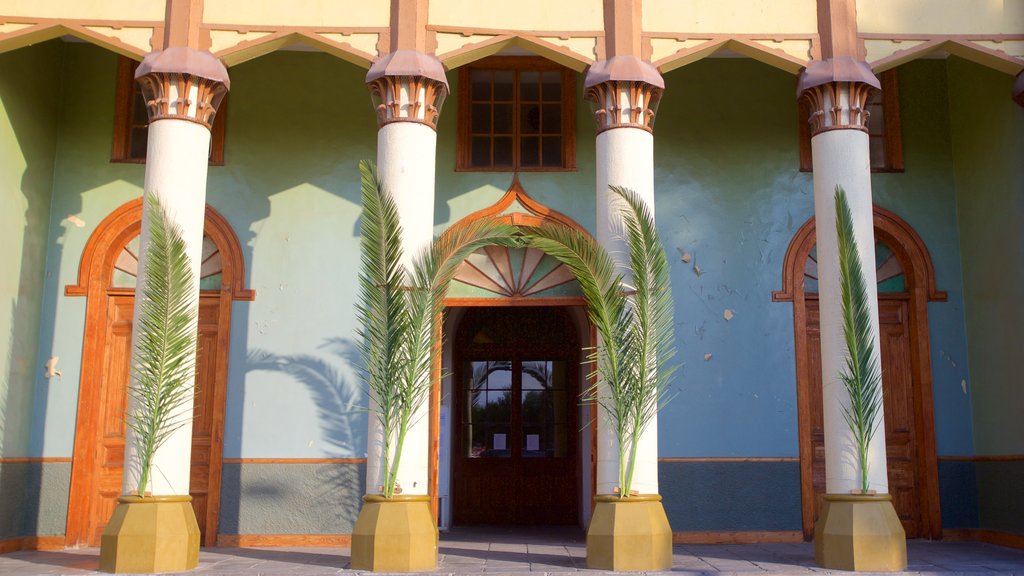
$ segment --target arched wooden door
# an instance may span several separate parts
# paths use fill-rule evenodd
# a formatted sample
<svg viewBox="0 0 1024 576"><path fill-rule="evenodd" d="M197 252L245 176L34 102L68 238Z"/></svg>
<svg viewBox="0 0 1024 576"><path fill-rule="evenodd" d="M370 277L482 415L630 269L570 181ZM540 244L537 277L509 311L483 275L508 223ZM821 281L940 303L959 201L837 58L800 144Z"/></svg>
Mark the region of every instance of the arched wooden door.
<svg viewBox="0 0 1024 576"><path fill-rule="evenodd" d="M125 447L125 417L130 370L132 323L142 209L141 199L122 206L102 222L87 243L79 269L79 284L66 287L66 295L88 297L66 537L66 546L98 546L103 531L121 493ZM232 299L252 300L254 292L244 289L243 262L238 241L225 219L207 206L201 270L197 365L190 487L193 505L205 545L214 545L217 533L228 350L230 342L230 316Z"/></svg>
<svg viewBox="0 0 1024 576"><path fill-rule="evenodd" d="M565 307L470 307L455 334L454 394L453 524L578 525L579 519L580 485L578 473L578 403L579 337Z"/></svg>
<svg viewBox="0 0 1024 576"><path fill-rule="evenodd" d="M946 294L935 290L932 264L924 244L909 225L894 214L876 206L874 210L882 372L889 489L894 505L908 537L939 538L941 534L932 399L927 307L928 300L945 300ZM775 301L793 301L804 536L811 539L825 491L825 462L815 230L812 218L796 233L787 253L783 275L784 289L774 294Z"/></svg>

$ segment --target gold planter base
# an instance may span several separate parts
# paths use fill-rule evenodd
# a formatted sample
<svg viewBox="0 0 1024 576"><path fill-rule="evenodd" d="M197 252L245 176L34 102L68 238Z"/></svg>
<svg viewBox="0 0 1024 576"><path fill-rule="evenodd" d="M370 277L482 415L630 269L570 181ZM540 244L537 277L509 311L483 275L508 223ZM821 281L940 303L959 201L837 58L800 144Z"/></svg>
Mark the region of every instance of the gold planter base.
<svg viewBox="0 0 1024 576"><path fill-rule="evenodd" d="M146 573L179 572L190 570L198 565L200 538L200 532L189 496L121 496L101 539L100 571L114 573Z"/></svg>
<svg viewBox="0 0 1024 576"><path fill-rule="evenodd" d="M653 571L670 570L672 563L672 532L659 495L643 495L621 498L616 495L600 495L595 498L595 508L587 532L587 568L616 571Z"/></svg>
<svg viewBox="0 0 1024 576"><path fill-rule="evenodd" d="M826 494L820 516L815 526L815 555L817 564L823 568L845 570L880 572L905 570L907 565L905 533L888 494L876 495L852 495Z"/></svg>
<svg viewBox="0 0 1024 576"><path fill-rule="evenodd" d="M364 503L353 530L351 549L351 569L379 572L413 572L433 570L437 567L438 543L438 530L430 509L430 497L426 495L397 496L389 498L377 495L367 495L363 497Z"/></svg>

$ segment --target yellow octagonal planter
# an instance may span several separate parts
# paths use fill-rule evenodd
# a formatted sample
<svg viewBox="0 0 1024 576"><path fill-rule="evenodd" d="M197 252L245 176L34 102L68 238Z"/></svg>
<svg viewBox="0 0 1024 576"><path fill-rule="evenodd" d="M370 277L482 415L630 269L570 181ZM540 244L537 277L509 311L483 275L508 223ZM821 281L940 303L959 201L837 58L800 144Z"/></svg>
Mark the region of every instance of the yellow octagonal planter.
<svg viewBox="0 0 1024 576"><path fill-rule="evenodd" d="M905 570L907 564L905 532L888 494L874 495L857 495L825 494L820 517L815 526L815 554L817 564L823 568L832 569L879 572Z"/></svg>
<svg viewBox="0 0 1024 576"><path fill-rule="evenodd" d="M671 569L672 561L672 532L659 495L639 495L621 499L618 495L600 495L595 498L595 508L587 533L587 564L589 568L617 571L659 571Z"/></svg>
<svg viewBox="0 0 1024 576"><path fill-rule="evenodd" d="M200 540L200 532L191 502L191 496L121 496L112 516L101 538L100 571L116 573L147 573L180 572L195 568L198 564Z"/></svg>
<svg viewBox="0 0 1024 576"><path fill-rule="evenodd" d="M402 495L388 498L378 495L367 495L362 498L364 503L353 530L351 550L351 569L381 572L413 572L434 570L437 566L438 544L438 530L430 509L430 495Z"/></svg>

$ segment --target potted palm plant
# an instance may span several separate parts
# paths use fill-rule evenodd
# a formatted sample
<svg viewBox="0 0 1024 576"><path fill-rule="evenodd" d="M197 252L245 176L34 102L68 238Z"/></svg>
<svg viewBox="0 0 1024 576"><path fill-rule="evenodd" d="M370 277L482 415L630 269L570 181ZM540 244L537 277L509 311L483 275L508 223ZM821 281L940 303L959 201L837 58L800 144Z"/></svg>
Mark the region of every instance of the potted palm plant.
<svg viewBox="0 0 1024 576"><path fill-rule="evenodd" d="M137 488L129 494L121 496L101 539L100 569L107 572L177 572L194 568L198 563L200 533L189 495L153 495L149 492L156 452L169 437L193 418L189 403L194 392L197 308L193 291L193 275L180 228L171 221L155 193L146 198L146 231L148 236L143 257L143 279L136 294L138 321L129 394L131 401L126 421L136 457L125 462L128 477L138 479Z"/></svg>
<svg viewBox="0 0 1024 576"><path fill-rule="evenodd" d="M383 189L372 163L360 162L363 210L361 250L360 293L358 308L360 347L364 381L370 394L371 410L381 429L382 446L370 448L380 450L382 466L379 479L369 479L370 486L379 486L379 494L367 494L353 531L351 565L353 569L380 571L423 571L437 567L437 528L429 508L429 495L401 495L399 472L407 432L419 408L427 401L431 387L436 335L443 310L444 297L461 261L485 245L519 245L518 228L494 221L479 221L450 228L417 257L410 271L403 266L402 233L397 208L391 196Z"/></svg>
<svg viewBox="0 0 1024 576"><path fill-rule="evenodd" d="M671 530L658 494L635 494L632 484L637 462L637 448L642 435L666 401L672 369L669 363L674 354L673 312L667 259L657 235L653 216L641 197L628 189L612 186L610 192L623 200L622 222L628 255L630 285L617 273L615 263L605 250L588 236L563 225L549 224L528 230L528 244L549 254L567 265L578 281L588 302L588 314L599 335L600 343L593 357L597 383L583 395L598 405L613 428L618 445L618 493L597 496L587 536L588 567L612 570L665 570L671 567Z"/></svg>
<svg viewBox="0 0 1024 576"><path fill-rule="evenodd" d="M903 570L906 566L906 550L905 533L888 494L876 494L869 484L869 449L882 421L883 409L882 379L872 324L872 311L867 284L854 232L853 216L844 190L836 186L835 203L840 285L840 303L846 354L845 368L838 374L849 400L843 407L843 415L851 434L860 486L849 494L826 494L820 517L815 527L816 561L823 567L836 569L882 571Z"/></svg>

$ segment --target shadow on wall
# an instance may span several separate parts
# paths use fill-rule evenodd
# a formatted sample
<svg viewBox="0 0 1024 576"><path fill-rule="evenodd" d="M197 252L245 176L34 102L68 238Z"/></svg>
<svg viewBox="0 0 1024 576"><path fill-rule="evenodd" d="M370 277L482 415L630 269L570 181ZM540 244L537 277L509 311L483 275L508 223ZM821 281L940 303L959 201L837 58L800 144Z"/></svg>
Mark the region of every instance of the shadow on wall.
<svg viewBox="0 0 1024 576"><path fill-rule="evenodd" d="M263 370L281 372L306 387L315 403L323 438L332 453L341 457L350 457L358 452L367 429L364 388L349 375L360 370L361 362L357 348L351 340L343 338L329 338L318 349L330 353L330 359L309 354L282 355L258 349L249 352L246 363L249 371ZM315 471L317 494L308 494L320 502L333 502L342 494L346 501L352 499L352 505L330 506L340 514L330 522L333 527L353 526L358 514L363 479L353 474L357 467L350 465L321 466ZM270 485L261 488L253 487L257 491L269 490ZM341 362L333 362L334 357Z"/></svg>

